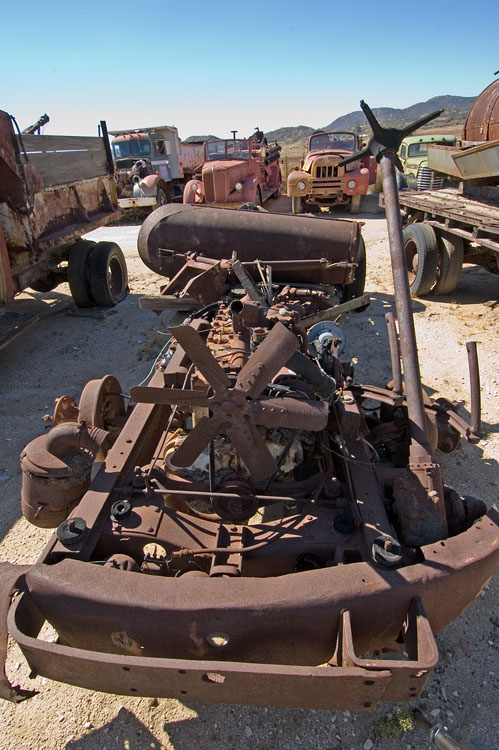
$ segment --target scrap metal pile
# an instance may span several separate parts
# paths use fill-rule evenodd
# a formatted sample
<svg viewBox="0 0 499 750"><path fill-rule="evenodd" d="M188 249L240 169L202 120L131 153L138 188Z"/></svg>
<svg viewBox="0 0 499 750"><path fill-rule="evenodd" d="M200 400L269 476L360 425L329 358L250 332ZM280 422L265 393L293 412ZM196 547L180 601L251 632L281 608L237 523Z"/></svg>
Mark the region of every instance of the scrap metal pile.
<svg viewBox="0 0 499 750"><path fill-rule="evenodd" d="M399 343L393 315L388 315L393 377L389 386L358 384L345 352L346 336L337 322L362 249L359 223L203 208L164 206L147 218L139 237L139 252L151 268L178 281L167 286L196 300L198 308L180 325L172 326L149 383L131 388L132 407L126 408L119 383L111 375L87 384L77 405L66 395L57 402L52 428L22 451L22 512L33 523L58 529L35 566L1 565L1 615L35 673L88 688L120 694L246 704L359 709L372 707L379 702L417 699L438 658L433 634L455 618L477 595L494 570L498 555L497 514L478 500L464 499L444 485L433 452L455 450L460 438L478 439L445 399L424 401L425 424L416 439L401 374ZM1 696L17 701L27 695L3 678ZM46 621L57 631L56 643L43 635Z"/></svg>

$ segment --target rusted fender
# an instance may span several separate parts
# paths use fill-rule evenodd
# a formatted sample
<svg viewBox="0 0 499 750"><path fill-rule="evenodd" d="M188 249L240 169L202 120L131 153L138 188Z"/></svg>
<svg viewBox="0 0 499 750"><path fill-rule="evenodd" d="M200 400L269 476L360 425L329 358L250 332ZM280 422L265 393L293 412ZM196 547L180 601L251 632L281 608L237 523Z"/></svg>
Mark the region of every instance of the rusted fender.
<svg viewBox="0 0 499 750"><path fill-rule="evenodd" d="M175 257L175 254L201 253L215 259L230 259L235 251L240 262L251 262L257 259L265 263L284 260L303 261L314 259L326 259L331 270L281 270L273 267L273 278L277 281L341 284L349 283L357 257L362 225L356 221L244 211L233 211L205 206L180 205L168 204L154 211L143 223L138 238L138 251L144 263L153 271L164 276L173 277L185 263L185 257Z"/></svg>

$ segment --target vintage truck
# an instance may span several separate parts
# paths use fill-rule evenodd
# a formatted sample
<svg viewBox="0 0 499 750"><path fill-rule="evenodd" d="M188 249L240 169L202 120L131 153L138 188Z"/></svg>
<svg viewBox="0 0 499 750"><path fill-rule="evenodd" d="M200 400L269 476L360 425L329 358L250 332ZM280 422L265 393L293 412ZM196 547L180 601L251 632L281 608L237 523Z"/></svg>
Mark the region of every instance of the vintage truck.
<svg viewBox="0 0 499 750"><path fill-rule="evenodd" d="M496 80L482 92L472 105L465 124L463 138L459 145L428 145L428 168L455 181L460 187L435 190L402 190L399 197L403 220L406 225L404 231L404 243L409 275L411 294L418 296L429 294L448 294L456 289L464 263L479 265L491 273L499 274L499 80Z"/></svg>
<svg viewBox="0 0 499 750"><path fill-rule="evenodd" d="M292 198L292 212L296 214L301 213L303 209L310 212L319 211L321 207L330 207L350 204L352 213L358 212L360 205L360 196L367 193L369 185L374 184L376 180L376 161L370 156L342 167L338 166L339 161L361 149L361 136L351 132L335 132L316 131L309 138L307 154L301 168L297 168L289 173L287 181L287 194Z"/></svg>
<svg viewBox="0 0 499 750"><path fill-rule="evenodd" d="M101 122L102 137L87 137L23 134L14 130L15 120L7 113L0 110L0 305L7 305L19 293L27 288L46 293L67 280L75 303L78 307L113 306L125 296L127 291L127 270L122 251L116 243L106 242L97 243L81 239L83 235L120 217L113 173L113 166L105 122ZM4 309L0 317L0 348L15 335L36 320L35 316Z"/></svg>
<svg viewBox="0 0 499 750"><path fill-rule="evenodd" d="M455 135L449 134L422 134L405 138L402 142L398 155L403 168L403 172L397 172L397 184L399 189L406 188L422 190L431 188L436 189L443 187L444 181L444 176L433 171L428 165L428 148L433 145L455 146L457 139Z"/></svg>
<svg viewBox="0 0 499 750"><path fill-rule="evenodd" d="M119 206L124 209L139 208L153 208L181 198L184 184L202 164L204 153L204 142L184 143L179 138L177 128L167 125L130 130L110 131L113 136L112 145Z"/></svg>
<svg viewBox="0 0 499 750"><path fill-rule="evenodd" d="M248 202L261 205L270 197L279 198L281 187L281 172L279 162L281 147L276 143L268 145L263 137L263 132L244 139L236 139L209 141L205 143L204 162L200 177L190 180L185 186L183 200L184 204L209 204L222 207L237 208Z"/></svg>

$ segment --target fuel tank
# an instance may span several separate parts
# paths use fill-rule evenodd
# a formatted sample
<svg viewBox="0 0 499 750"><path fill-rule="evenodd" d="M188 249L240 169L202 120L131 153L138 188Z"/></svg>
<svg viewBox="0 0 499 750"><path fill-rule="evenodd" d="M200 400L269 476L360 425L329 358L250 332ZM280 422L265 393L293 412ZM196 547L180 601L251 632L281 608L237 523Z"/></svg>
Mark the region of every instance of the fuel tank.
<svg viewBox="0 0 499 750"><path fill-rule="evenodd" d="M138 251L144 263L152 270L160 275L172 277L181 269L188 253L202 254L217 260L230 259L235 251L240 262L260 261L272 265L274 280L280 281L334 284L350 283L356 263L362 224L351 220L336 220L302 215L298 216L248 211L237 211L201 206L167 204L157 209L144 222L138 235Z"/></svg>

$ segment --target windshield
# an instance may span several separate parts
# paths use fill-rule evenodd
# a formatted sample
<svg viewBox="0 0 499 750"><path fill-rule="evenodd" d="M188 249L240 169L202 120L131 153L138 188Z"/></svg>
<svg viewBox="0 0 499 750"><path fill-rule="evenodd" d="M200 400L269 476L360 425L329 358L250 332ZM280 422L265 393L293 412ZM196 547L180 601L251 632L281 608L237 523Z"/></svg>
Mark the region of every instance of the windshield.
<svg viewBox="0 0 499 750"><path fill-rule="evenodd" d="M434 145L451 145L449 141L433 141L429 143L423 143L425 142L410 144L408 147L408 157L415 157L427 155L428 147Z"/></svg>
<svg viewBox="0 0 499 750"><path fill-rule="evenodd" d="M149 140L145 139L131 139L112 143L114 158L117 159L133 156L138 158L151 155L151 145Z"/></svg>
<svg viewBox="0 0 499 750"><path fill-rule="evenodd" d="M205 153L206 155L206 160L227 159L249 159L249 144L247 140L227 140L225 141L215 141L206 143Z"/></svg>
<svg viewBox="0 0 499 750"><path fill-rule="evenodd" d="M355 151L355 136L350 133L322 133L311 136L309 151L330 150L338 150Z"/></svg>

